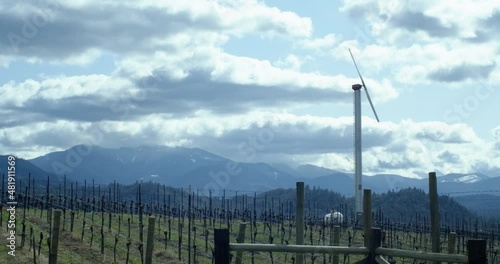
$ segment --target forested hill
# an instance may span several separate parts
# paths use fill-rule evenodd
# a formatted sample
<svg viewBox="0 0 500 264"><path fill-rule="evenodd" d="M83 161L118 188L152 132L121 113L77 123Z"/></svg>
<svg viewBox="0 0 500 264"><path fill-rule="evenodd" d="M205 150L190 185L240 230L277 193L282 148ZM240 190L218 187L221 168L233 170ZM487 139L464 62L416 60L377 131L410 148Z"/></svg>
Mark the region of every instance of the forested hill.
<svg viewBox="0 0 500 264"><path fill-rule="evenodd" d="M428 195L422 190L414 188L408 188L397 191L392 191L380 194L376 193L372 194L372 209L376 217L383 218L388 218L395 221L412 221L418 218L423 220L425 218L429 219L430 215ZM347 197L338 193L319 188L310 188L306 184L305 193L305 202L306 214L310 214L317 217L326 214L329 210L334 209L342 212L348 217L353 215L354 207L354 196ZM476 218L474 214L453 199L447 196L439 196L439 208L442 223L448 222L458 218L463 219ZM271 198L278 199L282 201L295 201L296 189L277 189L263 193L258 196L261 201L266 195L269 204Z"/></svg>
<svg viewBox="0 0 500 264"><path fill-rule="evenodd" d="M423 217L430 218L430 213L429 196L423 190L414 188L408 188L395 192L391 191L386 193L372 195L372 208L375 210L381 210L384 216L393 219L405 219L409 220L417 217L421 218ZM450 197L441 195L439 198L439 207L441 223L445 223L450 222L456 219L468 219L476 217L473 213Z"/></svg>

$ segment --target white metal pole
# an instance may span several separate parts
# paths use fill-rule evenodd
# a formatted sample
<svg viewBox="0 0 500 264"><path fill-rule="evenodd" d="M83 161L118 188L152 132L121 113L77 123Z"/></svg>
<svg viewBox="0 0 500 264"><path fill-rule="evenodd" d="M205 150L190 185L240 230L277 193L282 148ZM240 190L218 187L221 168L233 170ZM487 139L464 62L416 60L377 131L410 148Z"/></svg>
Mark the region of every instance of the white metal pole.
<svg viewBox="0 0 500 264"><path fill-rule="evenodd" d="M354 152L355 160L355 207L356 217L362 214L363 210L362 184L362 137L361 130L362 126L361 121L361 85L358 84L351 87L354 91L354 142L355 154Z"/></svg>

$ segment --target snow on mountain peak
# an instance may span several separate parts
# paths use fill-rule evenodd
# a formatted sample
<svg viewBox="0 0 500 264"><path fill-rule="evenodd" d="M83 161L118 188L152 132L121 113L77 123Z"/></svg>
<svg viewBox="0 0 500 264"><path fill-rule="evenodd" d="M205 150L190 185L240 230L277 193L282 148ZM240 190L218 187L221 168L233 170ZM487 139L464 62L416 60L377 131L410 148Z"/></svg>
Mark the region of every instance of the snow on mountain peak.
<svg viewBox="0 0 500 264"><path fill-rule="evenodd" d="M459 178L453 180L453 182L469 183L473 183L478 181L482 178L475 174L469 174L471 175L466 175Z"/></svg>
<svg viewBox="0 0 500 264"><path fill-rule="evenodd" d="M444 182L463 183L468 184L477 182L485 179L485 176L476 174L457 174L455 175L451 175L443 176L446 178L442 178L440 182Z"/></svg>

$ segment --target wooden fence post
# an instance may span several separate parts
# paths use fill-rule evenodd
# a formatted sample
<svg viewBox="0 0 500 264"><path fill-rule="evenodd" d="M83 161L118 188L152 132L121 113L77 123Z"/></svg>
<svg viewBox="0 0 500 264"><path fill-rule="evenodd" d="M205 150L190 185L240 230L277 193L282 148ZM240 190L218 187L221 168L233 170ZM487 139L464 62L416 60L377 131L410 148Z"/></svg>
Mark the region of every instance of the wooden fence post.
<svg viewBox="0 0 500 264"><path fill-rule="evenodd" d="M150 264L152 263L152 259L154 244L154 233L155 221L155 217L151 217L153 216L149 217L148 226L148 232L146 250L146 258L145 262L146 264Z"/></svg>
<svg viewBox="0 0 500 264"><path fill-rule="evenodd" d="M379 228L372 228L369 233L371 233L369 237L370 237L369 247L370 251L369 259L369 263L373 263L373 264L377 263L375 259L376 258L376 254L375 251L381 244L381 229ZM370 214L371 216L371 211Z"/></svg>
<svg viewBox="0 0 500 264"><path fill-rule="evenodd" d="M71 221L70 228L70 232L73 233L73 225L75 222L75 212L73 211L71 211Z"/></svg>
<svg viewBox="0 0 500 264"><path fill-rule="evenodd" d="M215 250L214 254L215 264L229 264L230 262L229 253L229 230L227 229L214 229L214 238Z"/></svg>
<svg viewBox="0 0 500 264"><path fill-rule="evenodd" d="M51 243L49 255L49 264L56 264L57 262L57 253L58 249L60 224L61 210L55 210L54 213L54 223L52 227L53 228L52 233Z"/></svg>
<svg viewBox="0 0 500 264"><path fill-rule="evenodd" d="M238 236L237 243L244 243L245 239L246 227L246 222L241 222L239 225L239 231ZM236 259L235 263L237 264L241 264L242 262L242 251L238 251L236 255Z"/></svg>
<svg viewBox="0 0 500 264"><path fill-rule="evenodd" d="M333 233L333 246L339 246L340 244L340 226L334 226ZM333 264L339 264L339 254L334 254L333 257Z"/></svg>
<svg viewBox="0 0 500 264"><path fill-rule="evenodd" d="M432 248L432 252L436 253L440 253L440 223L439 214L438 197L436 172L429 172L429 198L430 202L431 224L431 232ZM434 262L436 264L440 262Z"/></svg>
<svg viewBox="0 0 500 264"><path fill-rule="evenodd" d="M486 241L486 240L473 239L469 239L467 242L467 246L468 262L470 264L486 264L487 262Z"/></svg>
<svg viewBox="0 0 500 264"><path fill-rule="evenodd" d="M456 244L456 240L457 234L454 232L450 232L448 236L448 254L455 254ZM450 264L454 264L452 263L447 263Z"/></svg>
<svg viewBox="0 0 500 264"><path fill-rule="evenodd" d="M296 185L296 245L304 245L304 209L305 199L304 182L297 182ZM304 264L304 253L296 253L296 257L295 264Z"/></svg>
<svg viewBox="0 0 500 264"><path fill-rule="evenodd" d="M100 232L101 238L101 242L100 246L101 254L104 254L104 238L105 240L104 235L104 231L103 227L101 227Z"/></svg>
<svg viewBox="0 0 500 264"><path fill-rule="evenodd" d="M31 242L33 246L33 264L37 264L36 255L36 246L35 235L33 231L33 227L31 225L30 229L33 235L31 238Z"/></svg>
<svg viewBox="0 0 500 264"><path fill-rule="evenodd" d="M28 186L25 186L25 194L23 198L23 207L22 226L21 243L20 247L23 248L25 243L26 232L26 223L25 225L26 219L26 212L28 197Z"/></svg>
<svg viewBox="0 0 500 264"><path fill-rule="evenodd" d="M367 246L370 242L370 237L372 230L372 218L371 197L371 190L369 189L364 189L364 195L363 199L364 199L363 205L364 227L364 245Z"/></svg>

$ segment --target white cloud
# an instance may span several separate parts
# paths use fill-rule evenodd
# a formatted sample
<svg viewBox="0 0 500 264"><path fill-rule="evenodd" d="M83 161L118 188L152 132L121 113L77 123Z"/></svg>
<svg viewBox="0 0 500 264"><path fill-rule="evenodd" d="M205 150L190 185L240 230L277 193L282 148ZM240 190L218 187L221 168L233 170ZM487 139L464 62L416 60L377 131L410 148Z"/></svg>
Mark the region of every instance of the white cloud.
<svg viewBox="0 0 500 264"><path fill-rule="evenodd" d="M498 75L500 70L498 62L500 57L497 51L497 45L498 41L495 24L500 13L500 4L494 1L479 1L465 0L457 2L441 1L422 1L410 4L402 1L385 0L381 1L367 0L344 0L341 10L365 21L365 26L354 28L357 33L354 39L347 39L338 45L333 54L338 58L349 60L345 53L346 48L352 48L356 56L363 59L363 67L377 73L382 73L386 70L392 74L392 78L400 83L412 85L423 84L449 83L453 86L460 84L469 84L478 80L486 80Z"/></svg>
<svg viewBox="0 0 500 264"><path fill-rule="evenodd" d="M217 1L207 1L203 0L187 1L175 1L174 0L161 2L157 1L128 1L125 5L138 6L141 8L156 8L160 7L166 9L171 14L180 14L185 13L189 14L190 19L195 20L209 17L217 21L220 25L231 33L238 34L253 33L257 32L266 35L278 35L282 34L300 37L306 37L310 35L312 31L312 23L310 19L301 17L292 12L286 11L282 11L277 8L268 7L260 1L250 0L241 0L229 1L225 0Z"/></svg>
<svg viewBox="0 0 500 264"><path fill-rule="evenodd" d="M255 161L301 163L310 163L352 173L352 119L347 117L341 118L331 118L312 116L301 116L268 112L251 112L243 115L219 116L203 113L188 118L174 119L167 115L155 114L148 115L134 121L104 121L97 123L64 121L52 122L40 122L29 125L0 129L0 146L7 151L22 149L26 157L33 157L48 149L64 149L80 143L95 143L108 147L148 145L152 144L173 146L200 147L242 161L245 157L238 146L252 139L266 134L266 143L258 150ZM408 119L398 123L390 122L378 123L372 119L365 117L363 134L364 150L364 166L363 170L365 174L385 173L397 173L404 176L417 177L434 170L444 173L461 172L465 173L488 169L500 169L500 161L494 152L495 142L490 142L478 137L470 127L464 124L449 125L441 122L415 122Z"/></svg>
<svg viewBox="0 0 500 264"><path fill-rule="evenodd" d="M500 141L500 125L498 126L493 129L493 133L495 137L496 140L499 141Z"/></svg>
<svg viewBox="0 0 500 264"><path fill-rule="evenodd" d="M116 67L111 75L99 74L44 77L40 80L11 81L0 85L0 113L10 115L0 122L0 147L5 151L31 157L89 142L111 147L151 144L174 146L201 147L230 158L242 159L237 146L267 128L274 133L273 138L258 155L258 160L272 162L309 163L352 172L352 116L332 118L276 113L283 110L326 102L351 102L350 90L345 86L360 81L341 74L305 72L302 65L314 56L332 55L342 63L351 62L346 48L351 48L358 61L375 103L390 101L400 95L392 84L426 85L445 82L455 85L469 84L480 79L491 86L500 80L500 57L497 53L498 30L495 23L499 5L490 1L452 3L444 1L424 1L408 5L400 1L344 0L342 10L352 16L365 19L366 27L353 29L356 35L353 40L336 33L314 36L312 20L294 13L267 6L261 1L252 0L134 1L63 1L53 10L46 26L38 28L38 34L22 45L16 55L0 53L0 65L5 67L13 61L25 61L42 65L56 63L85 66L106 54L116 59ZM463 124L448 125L442 122L417 122L409 120L377 123L373 118L364 117L364 172L368 174L379 173L397 173L407 176L419 176L431 170L446 172L470 172L480 169L500 169L499 127L495 128L496 142L490 142L478 136L470 126ZM279 59L261 59L233 54L225 50L228 40L248 36L265 41L277 39L288 41L295 52ZM19 24L19 28L0 28L0 33L14 32L21 35L24 16L39 10L26 1L10 5L0 3L0 25ZM3 39L0 43L0 50L9 50L12 44ZM463 12L472 14L464 18Z"/></svg>
<svg viewBox="0 0 500 264"><path fill-rule="evenodd" d="M14 82L9 82L0 87L0 100L3 106L7 106L6 108L10 106L15 106L19 107L23 106L24 102L30 99L30 97L34 96L40 87L39 83L33 80L28 80L18 85Z"/></svg>
<svg viewBox="0 0 500 264"><path fill-rule="evenodd" d="M409 47L397 48L389 46L373 44L362 47L359 47L359 43L351 41L346 41L341 43L335 51L336 57L346 60L352 60L345 52L350 47L358 60L362 61L361 67L372 72L379 72L386 70L393 74L393 78L399 82L405 84L429 84L442 81L445 82L456 82L469 84L480 79L488 79L489 76L498 71L497 62L499 58L497 54L495 45L488 43L484 43L472 45L464 45L461 43L451 43L448 45L440 43L424 44L413 44ZM449 74L437 79L433 78L433 74L444 71ZM453 69L458 69L462 67L468 67L467 70L453 72Z"/></svg>
<svg viewBox="0 0 500 264"><path fill-rule="evenodd" d="M295 71L300 71L300 69L306 59L304 59L292 54L288 54L284 59L276 61L274 64L279 67L282 68L289 69Z"/></svg>
<svg viewBox="0 0 500 264"><path fill-rule="evenodd" d="M267 6L259 1L250 0L229 2L221 1L196 0L192 1L61 1L49 7L29 2L17 2L0 11L0 23L8 25L20 25L16 28L0 28L0 33L9 37L0 40L0 46L4 52L0 55L11 55L13 50L19 59L29 60L38 59L44 62L62 62L70 64L81 64L90 62L101 54L108 53L123 55L141 52L150 54L156 50L162 50L170 52L169 47L161 44L178 33L233 36L255 35L268 38L278 37L295 38L308 38L312 33L312 23L310 18L302 17L290 11L282 11L277 8Z"/></svg>
<svg viewBox="0 0 500 264"><path fill-rule="evenodd" d="M315 50L313 51L323 52L332 49L334 46L338 41L338 39L335 34L328 34L321 38L304 39L299 41L298 44L301 48L306 49Z"/></svg>
<svg viewBox="0 0 500 264"><path fill-rule="evenodd" d="M103 75L88 75L86 76L67 76L48 78L42 81L28 80L21 83L9 82L0 87L0 103L5 106L9 106L24 107L25 103L31 100L44 100L51 101L74 97L82 97L95 96L96 98L105 99L110 101L117 100L121 98L128 98L137 94L138 91L129 80Z"/></svg>

